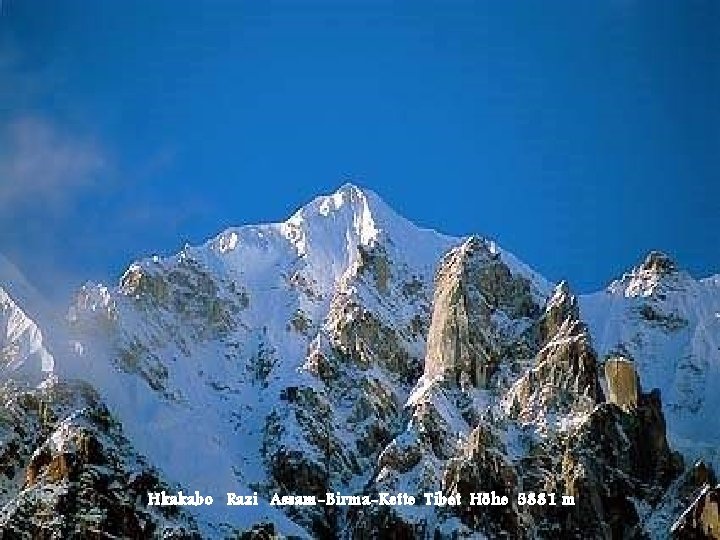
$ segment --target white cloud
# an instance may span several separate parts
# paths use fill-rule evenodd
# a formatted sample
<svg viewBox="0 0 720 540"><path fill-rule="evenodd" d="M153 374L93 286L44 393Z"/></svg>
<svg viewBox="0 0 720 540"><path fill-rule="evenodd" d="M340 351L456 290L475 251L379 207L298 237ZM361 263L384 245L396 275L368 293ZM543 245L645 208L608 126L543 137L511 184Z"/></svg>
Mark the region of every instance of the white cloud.
<svg viewBox="0 0 720 540"><path fill-rule="evenodd" d="M54 202L62 200L69 194L78 189L88 187L100 181L103 173L107 168L106 158L100 146L91 138L85 138L63 131L50 122L38 117L24 116L11 121L0 133L0 206L6 206L13 203L33 201L42 202L47 201Z"/></svg>

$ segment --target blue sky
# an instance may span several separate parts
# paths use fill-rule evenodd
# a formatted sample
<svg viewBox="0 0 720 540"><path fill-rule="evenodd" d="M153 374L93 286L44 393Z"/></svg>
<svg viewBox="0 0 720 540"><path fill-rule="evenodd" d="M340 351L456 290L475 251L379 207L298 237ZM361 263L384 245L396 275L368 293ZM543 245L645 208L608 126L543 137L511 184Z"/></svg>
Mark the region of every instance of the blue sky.
<svg viewBox="0 0 720 540"><path fill-rule="evenodd" d="M154 1L3 0L0 21L0 249L49 295L65 295L71 286L88 279L113 282L132 259L154 253L174 253L186 241L197 243L231 225L281 220L314 195L332 191L347 179L375 190L394 208L418 224L453 234L481 233L491 236L551 279L567 278L578 291L597 290L652 249L665 249L696 276L720 271L720 3L713 1L484 2L466 1Z"/></svg>

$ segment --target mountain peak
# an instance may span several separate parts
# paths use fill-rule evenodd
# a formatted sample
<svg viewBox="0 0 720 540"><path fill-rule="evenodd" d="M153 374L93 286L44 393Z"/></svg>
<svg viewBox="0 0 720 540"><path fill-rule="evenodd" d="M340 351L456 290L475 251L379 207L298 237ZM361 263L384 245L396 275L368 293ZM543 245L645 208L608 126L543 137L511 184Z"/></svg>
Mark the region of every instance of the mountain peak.
<svg viewBox="0 0 720 540"><path fill-rule="evenodd" d="M571 294L569 283L565 280L561 280L555 287L552 294L552 297L549 303L552 303L554 299L573 296Z"/></svg>
<svg viewBox="0 0 720 540"><path fill-rule="evenodd" d="M317 216L324 217L343 215L355 216L369 226L370 222L383 216L401 219L379 196L370 190L350 183L345 183L332 193L318 196L295 212L285 223L297 223Z"/></svg>
<svg viewBox="0 0 720 540"><path fill-rule="evenodd" d="M654 251L649 252L642 264L640 266L638 270L659 275L665 275L670 274L676 271L677 267L674 261L666 254L660 251L652 250Z"/></svg>
<svg viewBox="0 0 720 540"><path fill-rule="evenodd" d="M371 191L350 182L345 182L336 190L335 194L342 194L350 196L365 196L367 192Z"/></svg>
<svg viewBox="0 0 720 540"><path fill-rule="evenodd" d="M657 290L671 283L678 283L690 279L689 275L680 271L676 263L667 254L657 250L653 250L648 253L642 263L623 275L623 277L611 283L607 290L611 293L623 295L627 297L650 296Z"/></svg>
<svg viewBox="0 0 720 540"><path fill-rule="evenodd" d="M16 302L4 288L0 285L0 355L4 363L0 366L0 380L11 378L27 383L34 386L40 383L49 373L53 372L55 363L52 355L45 347L42 333L37 325Z"/></svg>
<svg viewBox="0 0 720 540"><path fill-rule="evenodd" d="M500 254L494 241L485 238L477 235L472 235L462 244L462 250L464 254L480 256L481 259L488 260L497 259Z"/></svg>
<svg viewBox="0 0 720 540"><path fill-rule="evenodd" d="M412 245L414 249L405 251L403 255L407 262L434 267L436 259L453 245L458 243L459 239L419 227L401 215L387 204L372 190L350 183L345 183L332 193L316 197L298 210L287 220L279 226L283 235L295 245L298 254L305 256L314 252L321 252L327 263L339 254L341 261L353 260L358 246L368 247L377 243L385 243L396 246Z"/></svg>
<svg viewBox="0 0 720 540"><path fill-rule="evenodd" d="M571 316L574 318L578 318L577 298L572 293L569 285L567 281L563 280L556 285L547 301L546 308L546 312L559 311L561 320Z"/></svg>
<svg viewBox="0 0 720 540"><path fill-rule="evenodd" d="M577 297L573 295L567 281L564 280L556 285L548 299L546 304L541 327L541 337L544 342L558 332L564 324L573 325L580 321L580 315Z"/></svg>

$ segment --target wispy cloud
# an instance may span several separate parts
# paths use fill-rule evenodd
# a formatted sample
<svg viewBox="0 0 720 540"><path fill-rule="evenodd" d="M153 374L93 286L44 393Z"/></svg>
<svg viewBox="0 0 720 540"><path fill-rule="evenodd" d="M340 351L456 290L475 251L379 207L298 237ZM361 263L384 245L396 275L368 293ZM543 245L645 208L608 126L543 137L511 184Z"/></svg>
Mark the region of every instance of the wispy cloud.
<svg viewBox="0 0 720 540"><path fill-rule="evenodd" d="M0 207L29 202L55 203L65 200L79 189L86 188L99 183L108 166L107 159L100 145L92 137L85 137L63 130L48 120L34 116L23 116L11 121L0 133Z"/></svg>

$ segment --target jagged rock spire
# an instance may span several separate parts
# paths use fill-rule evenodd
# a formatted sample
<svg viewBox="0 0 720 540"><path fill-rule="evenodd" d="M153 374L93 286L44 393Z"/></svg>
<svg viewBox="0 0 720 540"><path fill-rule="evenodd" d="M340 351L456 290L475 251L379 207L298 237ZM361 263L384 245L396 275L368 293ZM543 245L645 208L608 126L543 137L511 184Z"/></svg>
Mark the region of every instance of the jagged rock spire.
<svg viewBox="0 0 720 540"><path fill-rule="evenodd" d="M571 294L568 284L563 281L557 286L547 302L544 313L538 322L538 331L541 347L535 359L535 366L525 374L511 390L509 400L518 417L528 420L544 416L544 412L551 410L566 412L573 410L590 410L596 404L604 400L597 373L597 360L586 325L581 321L576 297Z"/></svg>
<svg viewBox="0 0 720 540"><path fill-rule="evenodd" d="M670 283L670 289L675 288L677 281L689 279L688 275L681 271L671 257L661 251L651 251L640 264L623 274L622 278L611 283L608 288L609 292L623 295L627 297L644 297L653 296L659 293L665 294Z"/></svg>
<svg viewBox="0 0 720 540"><path fill-rule="evenodd" d="M572 294L568 283L563 279L555 288L546 305L545 310L540 322L540 337L541 343L545 343L560 330L563 324L567 322L571 323L580 322L580 316L577 298Z"/></svg>
<svg viewBox="0 0 720 540"><path fill-rule="evenodd" d="M500 360L500 352L495 329L491 317L495 310L502 309L511 319L533 315L538 309L532 299L529 284L525 278L514 276L495 250L492 243L482 238L473 236L447 254L441 262L435 280L436 289L434 298L432 322L429 331L425 375L431 378L442 377L462 386L469 384L478 387L485 386Z"/></svg>

